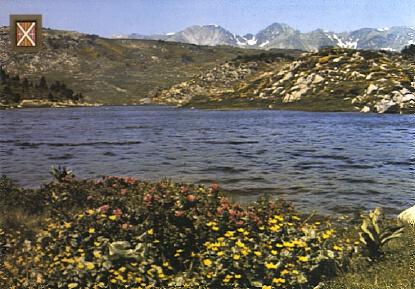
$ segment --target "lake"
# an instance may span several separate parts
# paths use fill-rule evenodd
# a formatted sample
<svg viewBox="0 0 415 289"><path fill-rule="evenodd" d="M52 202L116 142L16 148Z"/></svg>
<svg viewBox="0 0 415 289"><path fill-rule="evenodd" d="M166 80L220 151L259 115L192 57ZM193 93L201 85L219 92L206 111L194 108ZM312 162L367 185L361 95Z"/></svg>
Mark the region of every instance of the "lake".
<svg viewBox="0 0 415 289"><path fill-rule="evenodd" d="M307 211L316 210L326 213L344 213L381 206L391 213L395 213L415 203L415 115L388 115L349 113L317 113L293 111L254 110L248 111L225 111L181 109L157 106L125 106L119 107L66 108L59 109L41 108L0 111L0 174L5 174L25 186L37 186L52 179L49 172L51 165L63 165L69 167L80 177L98 177L102 175L131 176L147 180L156 180L167 177L182 182L210 183L215 181L234 198L244 201L254 200L262 193L267 193L293 201L300 208Z"/></svg>

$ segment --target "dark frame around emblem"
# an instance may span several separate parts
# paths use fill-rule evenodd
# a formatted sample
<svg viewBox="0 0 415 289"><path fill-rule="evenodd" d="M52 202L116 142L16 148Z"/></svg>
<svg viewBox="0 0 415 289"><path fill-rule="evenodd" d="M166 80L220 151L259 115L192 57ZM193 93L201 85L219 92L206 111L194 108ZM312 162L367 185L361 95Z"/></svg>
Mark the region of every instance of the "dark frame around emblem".
<svg viewBox="0 0 415 289"><path fill-rule="evenodd" d="M26 53L37 52L42 48L42 15L10 15L10 36L11 48L13 51ZM34 32L34 45L28 46L18 45L18 29L17 25L21 22L28 22L35 23Z"/></svg>

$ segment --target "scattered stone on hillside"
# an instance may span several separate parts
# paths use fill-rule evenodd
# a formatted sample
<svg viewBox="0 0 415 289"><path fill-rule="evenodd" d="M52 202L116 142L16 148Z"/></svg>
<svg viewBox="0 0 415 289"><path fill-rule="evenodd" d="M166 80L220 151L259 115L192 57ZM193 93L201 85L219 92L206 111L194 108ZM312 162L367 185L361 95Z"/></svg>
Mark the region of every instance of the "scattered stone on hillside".
<svg viewBox="0 0 415 289"><path fill-rule="evenodd" d="M324 78L317 74L314 76L314 78L312 82L313 84L317 84L325 80L324 79Z"/></svg>
<svg viewBox="0 0 415 289"><path fill-rule="evenodd" d="M366 106L364 106L360 111L360 112L367 113L371 111L370 107Z"/></svg>
<svg viewBox="0 0 415 289"><path fill-rule="evenodd" d="M326 98L337 98L344 103L350 100L350 106L346 109L367 112L390 113L410 113L415 112L415 68L411 63L402 58L400 54L382 51L358 51L351 49L336 49L330 48L314 53L302 54L300 58L281 67L263 71L264 66L252 68L252 63L237 64L231 63L222 64L190 81L163 91L157 96L157 100L163 103L176 103L190 100L195 96L204 96L208 99L222 99L230 97L249 98L267 100L278 103L290 103L299 101L305 98L311 97L323 105Z"/></svg>
<svg viewBox="0 0 415 289"><path fill-rule="evenodd" d="M388 112L390 113L399 111L399 105L395 102L393 100L383 99L381 101L375 104L376 111L379 113L384 113Z"/></svg>
<svg viewBox="0 0 415 289"><path fill-rule="evenodd" d="M372 83L371 83L367 89L367 92L365 92L369 95L373 93L372 92L376 91L380 88L378 86Z"/></svg>
<svg viewBox="0 0 415 289"><path fill-rule="evenodd" d="M268 77L270 73L262 70L267 69L271 69L279 62L285 60L282 58L275 58L272 65L261 61L241 61L227 62L216 66L208 71L201 73L193 79L175 85L167 89L158 92L153 99L153 102L160 103L183 105L190 102L195 97L208 97L214 100L218 100L222 94L232 94L237 90L243 88L249 77L261 78ZM265 98L265 95L277 91L277 86L267 88L267 93L261 90L261 93L255 93L258 98Z"/></svg>

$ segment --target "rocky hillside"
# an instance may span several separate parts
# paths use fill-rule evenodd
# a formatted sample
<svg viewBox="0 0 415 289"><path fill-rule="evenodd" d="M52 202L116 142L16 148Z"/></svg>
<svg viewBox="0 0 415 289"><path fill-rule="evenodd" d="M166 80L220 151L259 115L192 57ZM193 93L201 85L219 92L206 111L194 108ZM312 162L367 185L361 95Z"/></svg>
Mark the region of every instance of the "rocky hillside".
<svg viewBox="0 0 415 289"><path fill-rule="evenodd" d="M137 34L123 35L119 35L114 37L144 39L158 39L168 41L180 42L201 45L227 45L248 48L252 48L269 49L273 48L286 49L296 49L310 51L316 51L321 48L329 46L334 46L344 48L399 51L403 49L407 45L415 43L415 29L412 27L400 26L385 28L364 28L349 32L335 32L318 29L308 32L302 32L286 24L280 23L274 23L254 34L249 33L243 36L238 35L231 32L218 25L197 25L189 27L181 31L174 33L151 35L146 36Z"/></svg>
<svg viewBox="0 0 415 289"><path fill-rule="evenodd" d="M0 64L11 74L19 74L22 78L26 77L30 81L37 81L42 74L50 83L57 81L63 82L74 90L83 94L87 102L97 102L109 104L134 104L146 102L148 98L161 88L166 88L176 83L192 78L202 70L211 68L218 64L239 56L261 53L260 51L243 49L232 47L217 47L197 46L188 44L147 40L121 39L108 39L76 32L61 31L44 29L44 50L34 54L23 54L10 52L9 31L7 27L0 27Z"/></svg>
<svg viewBox="0 0 415 289"><path fill-rule="evenodd" d="M275 61L270 64L257 66L249 62L241 64L236 62L223 65L208 71L189 81L183 82L159 93L158 98L162 102L193 106L207 106L211 104L218 107L263 107L287 109L319 110L324 111L356 111L386 113L415 113L415 66L397 53L381 52L347 49L323 49L316 53L305 53L298 59L281 67L282 61ZM230 89L213 90L211 84L215 82L227 83Z"/></svg>
<svg viewBox="0 0 415 289"><path fill-rule="evenodd" d="M168 104L185 105L197 99L209 101L219 101L222 96L237 93L240 84L244 82L249 82L266 72L274 70L279 67L294 60L300 53L299 51L291 51L290 54L286 53L272 52L263 53L253 56L238 57L232 61L230 61L217 65L213 68L201 73L194 78L190 80L179 83L166 90L159 91L152 99L152 102L163 104Z"/></svg>

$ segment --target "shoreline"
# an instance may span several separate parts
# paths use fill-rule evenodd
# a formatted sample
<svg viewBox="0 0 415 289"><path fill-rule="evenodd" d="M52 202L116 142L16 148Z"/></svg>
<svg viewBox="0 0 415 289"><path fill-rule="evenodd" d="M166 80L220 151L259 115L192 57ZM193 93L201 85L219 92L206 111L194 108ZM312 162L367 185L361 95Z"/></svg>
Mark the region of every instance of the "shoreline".
<svg viewBox="0 0 415 289"><path fill-rule="evenodd" d="M358 110L339 110L302 108L295 106L289 106L285 107L275 106L270 107L265 105L261 106L231 106L223 105L216 106L216 103L210 103L207 105L187 104L183 105L167 104L154 103L138 104L116 104L94 103L72 103L64 102L26 101L25 103L12 106L0 105L0 110L22 109L29 108L65 108L98 107L152 107L150 106L159 107L164 107L180 109L197 110L224 111L268 111L292 111L313 113L317 112L320 113L353 113L373 115L415 115L411 112L388 113L362 112Z"/></svg>
<svg viewBox="0 0 415 289"><path fill-rule="evenodd" d="M366 211L370 211L371 206L361 206L357 207L351 205L345 206L340 209L336 209L312 206L307 208L306 204L301 202L302 197L299 195L293 195L293 197L282 191L277 192L268 190L251 188L248 192L242 188L236 189L225 186L218 180L212 180L213 183L218 185L222 194L229 200L242 206L247 206L251 205L261 198L267 198L274 202L286 202L291 204L304 217L311 215L320 218L343 218L352 219ZM140 182L153 184L165 181L183 184L187 186L207 186L212 182L187 182L179 179L167 178L165 177L152 179L150 178L139 178L138 176L116 175L110 175L103 174L92 177L77 176L75 181L84 182L89 182L93 183L98 181L103 178L133 179ZM3 175L14 182L21 190L32 190L34 191L41 190L44 186L53 182L53 177L46 179L35 184L21 184L18 179L13 179L7 175ZM408 207L385 207L382 211L388 219L395 219L404 210ZM412 204L408 203L409 207Z"/></svg>
<svg viewBox="0 0 415 289"><path fill-rule="evenodd" d="M96 103L80 102L79 103L70 101L56 102L47 101L43 100L24 100L19 103L15 105L0 105L0 109L3 110L14 109L35 108L57 108L78 107L96 107L103 106L103 104Z"/></svg>

